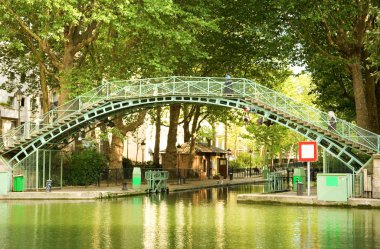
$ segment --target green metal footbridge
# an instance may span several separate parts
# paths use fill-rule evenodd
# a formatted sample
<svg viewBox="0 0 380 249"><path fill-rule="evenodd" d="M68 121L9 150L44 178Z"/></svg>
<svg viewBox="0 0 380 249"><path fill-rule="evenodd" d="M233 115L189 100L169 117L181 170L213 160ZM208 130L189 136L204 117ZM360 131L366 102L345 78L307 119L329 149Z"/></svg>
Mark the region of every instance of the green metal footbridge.
<svg viewBox="0 0 380 249"><path fill-rule="evenodd" d="M328 114L317 109L294 100L282 94L260 85L250 80L241 78L235 78L228 82L223 78L172 76L168 77L105 82L100 86L46 113L39 122L28 122L2 135L0 142L0 163L12 171L21 165L38 150L49 148L52 144L56 144L97 120L104 120L111 114L127 109L131 111L158 105L167 105L173 103L188 103L214 105L240 109L246 108L252 112L274 122L284 126L302 135L307 139L317 141L320 147L341 161L354 173L358 173L372 161L371 155L379 153L380 147L380 136L346 121L337 118L336 130L328 130Z"/></svg>

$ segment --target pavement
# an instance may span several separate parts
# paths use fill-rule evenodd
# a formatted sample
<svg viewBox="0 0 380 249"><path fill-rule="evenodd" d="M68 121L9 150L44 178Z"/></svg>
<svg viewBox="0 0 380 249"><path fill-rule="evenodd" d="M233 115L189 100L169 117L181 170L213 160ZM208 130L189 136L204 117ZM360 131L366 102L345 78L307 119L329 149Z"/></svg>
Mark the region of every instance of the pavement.
<svg viewBox="0 0 380 249"><path fill-rule="evenodd" d="M316 191L316 187L312 187L310 191L310 195L307 195L307 191L302 194L304 195L297 195L297 192L291 191L276 193L271 193L263 194L259 193L241 194L237 195L237 203L256 204L272 204L295 205L320 206L341 207L373 208L380 208L380 199L364 198L348 198L347 201L331 201L319 200Z"/></svg>
<svg viewBox="0 0 380 249"><path fill-rule="evenodd" d="M5 200L89 200L126 197L130 196L146 194L147 184L142 184L140 188L134 189L129 182L126 190L122 190L122 186L109 186L105 185L97 186L75 187L64 187L61 189L53 188L51 192L41 191L9 192L8 195L0 195L0 201ZM300 197L296 192L292 191L265 194L261 193L239 194L237 197L237 203L255 204L259 203L264 204L303 205L322 206L354 207L365 208L380 208L380 199L362 198L350 198L346 201L326 201L318 200L316 192L316 187L312 187L310 191L310 196L307 195L307 189ZM213 179L207 180L188 180L184 183L180 184L176 182L168 182L168 188L170 192L188 191L208 188L247 184L262 183L267 181L261 177L246 178L218 180Z"/></svg>
<svg viewBox="0 0 380 249"><path fill-rule="evenodd" d="M94 199L117 198L138 195L142 195L146 194L147 185L143 184L138 188L133 188L130 182L128 182L126 190L122 190L122 185L114 186L108 186L104 184L100 186L88 186L84 187L76 186L74 187L66 186L61 189L53 188L51 192L47 192L43 190L39 191L9 192L8 195L0 195L0 201L3 200L89 200ZM229 180L217 180L213 179L205 180L188 180L184 183L180 184L176 182L168 182L168 188L170 192L187 191L208 188L244 184L266 182L260 177L255 177L249 178L245 178Z"/></svg>

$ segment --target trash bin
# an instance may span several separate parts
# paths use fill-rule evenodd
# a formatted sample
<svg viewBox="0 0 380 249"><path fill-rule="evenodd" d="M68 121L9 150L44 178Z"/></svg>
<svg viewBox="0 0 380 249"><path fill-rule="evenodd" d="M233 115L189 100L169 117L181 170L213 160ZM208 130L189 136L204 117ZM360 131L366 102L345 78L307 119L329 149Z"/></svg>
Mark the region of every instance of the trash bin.
<svg viewBox="0 0 380 249"><path fill-rule="evenodd" d="M139 167L135 167L133 168L132 179L132 188L135 189L140 189L141 185L141 168Z"/></svg>
<svg viewBox="0 0 380 249"><path fill-rule="evenodd" d="M13 191L16 192L23 192L24 190L24 176L22 175L17 175L13 176Z"/></svg>
<svg viewBox="0 0 380 249"><path fill-rule="evenodd" d="M303 183L301 182L297 182L297 194L298 196L302 196L303 194Z"/></svg>
<svg viewBox="0 0 380 249"><path fill-rule="evenodd" d="M52 180L47 180L46 183L46 192L51 192L52 186Z"/></svg>
<svg viewBox="0 0 380 249"><path fill-rule="evenodd" d="M306 176L304 168L300 167L301 168L295 168L293 174L293 191L297 191L297 182L304 182L306 179L305 174Z"/></svg>
<svg viewBox="0 0 380 249"><path fill-rule="evenodd" d="M229 173L229 176L230 180L233 180L233 173Z"/></svg>

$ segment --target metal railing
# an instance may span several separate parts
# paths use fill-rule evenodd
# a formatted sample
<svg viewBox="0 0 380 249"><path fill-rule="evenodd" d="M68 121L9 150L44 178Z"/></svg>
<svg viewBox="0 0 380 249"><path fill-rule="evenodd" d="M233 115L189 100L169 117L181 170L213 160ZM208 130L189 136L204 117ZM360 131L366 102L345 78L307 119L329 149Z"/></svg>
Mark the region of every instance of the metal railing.
<svg viewBox="0 0 380 249"><path fill-rule="evenodd" d="M38 119L41 122L27 122L2 135L0 145L0 149L24 143L30 138L35 137L51 128L68 120L72 117L77 115L81 115L83 110L90 109L96 104L104 101L108 101L124 99L133 99L154 97L177 96L193 96L218 97L222 98L227 97L233 97L244 99L249 103L251 101L252 105L258 102L283 113L296 118L321 129L327 130L336 135L347 140L365 147L376 152L380 152L380 136L374 133L357 126L344 120L337 118L336 123L336 129L329 131L329 125L328 114L308 105L304 104L273 90L255 83L249 80L241 78L231 79L227 86L224 78L196 77L171 76L173 77L168 77L120 81L104 82L104 84L62 105L51 110ZM224 91L227 87L230 91Z"/></svg>
<svg viewBox="0 0 380 249"><path fill-rule="evenodd" d="M145 176L145 172L161 170L168 171L169 175L168 180L176 183L180 181L182 182L186 181L199 180L204 180L208 179L201 176L205 173L200 170L194 169L180 169L179 171L176 169L167 169L149 168L141 167L141 179L142 183L146 182ZM107 169L99 173L99 178L98 185L102 184L109 186L118 185L122 185L123 181L131 181L132 179L133 168L117 168L115 169ZM232 172L234 179L241 178L246 178L250 177L249 173L249 169L245 173L244 169L233 169L231 168L229 172ZM251 177L261 176L261 173L255 175L252 167L252 173Z"/></svg>

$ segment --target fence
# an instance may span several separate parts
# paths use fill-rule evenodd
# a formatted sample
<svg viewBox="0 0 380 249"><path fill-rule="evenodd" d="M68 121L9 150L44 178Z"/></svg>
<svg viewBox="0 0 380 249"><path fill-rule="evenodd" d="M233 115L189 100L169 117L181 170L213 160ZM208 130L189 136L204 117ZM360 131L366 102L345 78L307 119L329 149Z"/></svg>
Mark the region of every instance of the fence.
<svg viewBox="0 0 380 249"><path fill-rule="evenodd" d="M133 168L119 168L115 169L107 169L99 174L98 185L104 184L108 186L113 185L121 185L125 181L131 181L132 177ZM187 180L197 180L206 179L201 177L205 172L195 169L169 169L153 168L149 168L141 167L141 181L144 182L146 181L145 176L145 172L151 170L159 171L163 170L169 172L169 181L179 181L184 179ZM248 169L250 168L230 168L228 173L233 173L234 179L239 178L253 177L261 175L260 170L254 168Z"/></svg>

